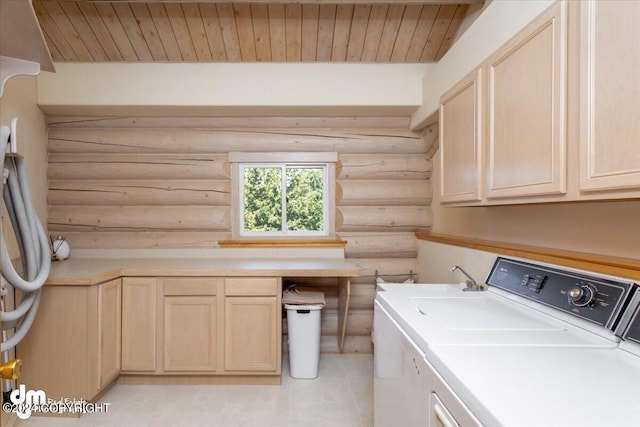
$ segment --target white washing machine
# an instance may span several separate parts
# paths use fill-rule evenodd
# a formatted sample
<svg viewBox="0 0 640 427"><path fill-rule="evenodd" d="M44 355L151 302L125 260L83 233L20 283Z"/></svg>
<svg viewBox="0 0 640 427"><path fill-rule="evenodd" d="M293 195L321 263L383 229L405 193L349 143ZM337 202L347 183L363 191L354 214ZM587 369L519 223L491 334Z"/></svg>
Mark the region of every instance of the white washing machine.
<svg viewBox="0 0 640 427"><path fill-rule="evenodd" d="M490 289L485 292L463 292L459 286L431 285L388 287L376 297L374 320L375 366L374 391L374 423L376 427L402 426L560 426L577 425L586 426L621 425L622 420L635 419L640 405L628 406L629 401L640 401L640 358L619 347L622 323L631 324L630 301L636 286L627 281L498 257L487 280ZM608 408L589 403L602 400ZM606 397L601 396L604 385L609 386ZM628 338L633 336L634 326L629 326ZM611 418L612 409L617 415Z"/></svg>

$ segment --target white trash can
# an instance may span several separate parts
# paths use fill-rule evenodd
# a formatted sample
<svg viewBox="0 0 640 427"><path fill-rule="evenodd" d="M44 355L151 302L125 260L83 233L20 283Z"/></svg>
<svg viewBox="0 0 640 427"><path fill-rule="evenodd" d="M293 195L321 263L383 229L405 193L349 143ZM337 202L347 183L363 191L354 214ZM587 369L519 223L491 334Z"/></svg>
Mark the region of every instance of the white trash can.
<svg viewBox="0 0 640 427"><path fill-rule="evenodd" d="M318 376L320 345L321 311L325 304L301 305L285 304L284 306L287 311L290 374L292 378L302 379L312 379Z"/></svg>

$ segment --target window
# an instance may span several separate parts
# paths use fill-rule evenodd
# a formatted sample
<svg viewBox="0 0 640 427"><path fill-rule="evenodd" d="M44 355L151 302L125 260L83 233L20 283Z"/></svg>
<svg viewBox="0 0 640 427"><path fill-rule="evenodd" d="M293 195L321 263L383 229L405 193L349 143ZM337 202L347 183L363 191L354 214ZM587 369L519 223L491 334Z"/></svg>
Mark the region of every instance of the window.
<svg viewBox="0 0 640 427"><path fill-rule="evenodd" d="M289 235L327 235L327 164L305 165L284 164L280 165L240 164L240 175L242 179L240 190L240 207L241 235L262 235L266 234Z"/></svg>
<svg viewBox="0 0 640 427"><path fill-rule="evenodd" d="M335 164L338 155L333 153L281 153L231 153L229 158L234 168L234 186L237 195L234 199L234 238L265 238L321 237L333 235ZM241 159L251 161L233 163ZM286 160L279 163L272 160Z"/></svg>

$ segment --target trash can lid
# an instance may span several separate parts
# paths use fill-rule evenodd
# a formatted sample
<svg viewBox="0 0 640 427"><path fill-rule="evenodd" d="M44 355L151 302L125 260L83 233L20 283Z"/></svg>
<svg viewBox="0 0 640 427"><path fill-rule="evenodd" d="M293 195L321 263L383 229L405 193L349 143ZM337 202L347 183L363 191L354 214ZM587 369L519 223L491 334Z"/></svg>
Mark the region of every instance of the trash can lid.
<svg viewBox="0 0 640 427"><path fill-rule="evenodd" d="M305 310L316 311L321 310L325 306L322 304L307 305L297 304L285 304L284 307L287 310Z"/></svg>
<svg viewBox="0 0 640 427"><path fill-rule="evenodd" d="M309 291L296 291L286 290L283 292L282 303L285 304L291 304L314 305L319 304L325 307L326 303L325 300L325 296L323 292Z"/></svg>

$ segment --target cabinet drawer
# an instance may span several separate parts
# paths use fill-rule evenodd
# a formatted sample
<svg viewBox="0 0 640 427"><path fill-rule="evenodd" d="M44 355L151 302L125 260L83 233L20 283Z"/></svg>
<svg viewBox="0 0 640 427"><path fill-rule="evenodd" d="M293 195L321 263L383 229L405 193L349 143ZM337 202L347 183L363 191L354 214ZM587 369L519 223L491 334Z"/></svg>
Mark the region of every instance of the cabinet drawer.
<svg viewBox="0 0 640 427"><path fill-rule="evenodd" d="M277 296L280 292L280 278L225 278L225 296Z"/></svg>
<svg viewBox="0 0 640 427"><path fill-rule="evenodd" d="M217 293L218 278L201 277L203 278L167 278L163 279L164 289L164 296L177 296L200 295L216 295Z"/></svg>

